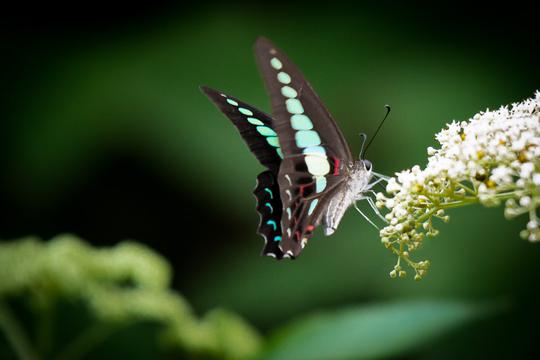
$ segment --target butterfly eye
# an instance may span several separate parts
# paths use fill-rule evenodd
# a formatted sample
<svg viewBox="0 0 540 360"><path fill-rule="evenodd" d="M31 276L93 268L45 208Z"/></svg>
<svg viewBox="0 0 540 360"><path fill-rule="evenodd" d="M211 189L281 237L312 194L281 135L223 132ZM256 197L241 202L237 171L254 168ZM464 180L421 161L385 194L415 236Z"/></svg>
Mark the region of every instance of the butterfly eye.
<svg viewBox="0 0 540 360"><path fill-rule="evenodd" d="M368 160L363 160L363 162L364 166L367 171L371 171L372 167L372 163Z"/></svg>

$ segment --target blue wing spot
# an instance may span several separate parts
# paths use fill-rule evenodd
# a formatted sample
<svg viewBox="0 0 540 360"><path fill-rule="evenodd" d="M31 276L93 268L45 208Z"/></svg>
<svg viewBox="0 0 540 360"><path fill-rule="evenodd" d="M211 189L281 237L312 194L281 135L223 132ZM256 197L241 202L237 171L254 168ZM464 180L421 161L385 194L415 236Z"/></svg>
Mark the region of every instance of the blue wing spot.
<svg viewBox="0 0 540 360"><path fill-rule="evenodd" d="M272 225L274 232L277 228L277 225L275 221L273 220L268 220L267 223L268 225Z"/></svg>
<svg viewBox="0 0 540 360"><path fill-rule="evenodd" d="M265 206L269 207L270 208L270 212L273 213L273 208L271 204L267 202L266 204L265 202Z"/></svg>
<svg viewBox="0 0 540 360"><path fill-rule="evenodd" d="M311 120L308 116L301 114L296 114L292 116L291 117L291 125L294 130L309 130L313 129L313 124Z"/></svg>
<svg viewBox="0 0 540 360"><path fill-rule="evenodd" d="M298 99L292 98L290 98L286 100L286 107L288 112L292 114L303 114L304 110L304 109L301 103Z"/></svg>
<svg viewBox="0 0 540 360"><path fill-rule="evenodd" d="M268 193L269 193L271 199L273 199L273 195L272 191L268 188L263 189Z"/></svg>
<svg viewBox="0 0 540 360"><path fill-rule="evenodd" d="M315 209L317 205L318 201L318 199L314 199L314 201L313 199L308 210L308 215L311 215Z"/></svg>
<svg viewBox="0 0 540 360"><path fill-rule="evenodd" d="M314 147L319 145L321 144L321 140L318 133L316 131L310 130L301 130L296 132L295 137L297 147L302 148Z"/></svg>
<svg viewBox="0 0 540 360"><path fill-rule="evenodd" d="M326 188L327 182L326 178L323 176L315 176L316 186L316 192L319 193L320 193Z"/></svg>
<svg viewBox="0 0 540 360"><path fill-rule="evenodd" d="M288 84L291 82L291 78L290 75L284 72L280 72L277 74L277 78L280 83L284 84Z"/></svg>
<svg viewBox="0 0 540 360"><path fill-rule="evenodd" d="M235 101L231 99L226 99L227 103L228 103L234 106L238 106L239 104Z"/></svg>
<svg viewBox="0 0 540 360"><path fill-rule="evenodd" d="M279 70L282 68L282 64L280 60L274 57L270 61L271 65L274 69Z"/></svg>
<svg viewBox="0 0 540 360"><path fill-rule="evenodd" d="M273 238L275 239L273 240L278 242L282 240L282 237L280 236L276 236Z"/></svg>
<svg viewBox="0 0 540 360"><path fill-rule="evenodd" d="M280 147L279 141L277 137L273 136L268 136L270 137L266 137L266 139L269 144L270 145L274 147Z"/></svg>
<svg viewBox="0 0 540 360"><path fill-rule="evenodd" d="M295 97L299 94L291 87L287 86L283 86L281 89L281 91L282 95L288 98L297 98Z"/></svg>
<svg viewBox="0 0 540 360"><path fill-rule="evenodd" d="M274 137L277 136L277 133L269 127L265 126L257 126L256 129L260 134L266 137L270 136Z"/></svg>
<svg viewBox="0 0 540 360"><path fill-rule="evenodd" d="M245 115L249 116L253 116L253 112L251 110L241 107L238 108L239 112L240 112Z"/></svg>
<svg viewBox="0 0 540 360"><path fill-rule="evenodd" d="M248 117L247 119L249 123L253 124L254 125L264 125L264 123L258 119L253 117Z"/></svg>

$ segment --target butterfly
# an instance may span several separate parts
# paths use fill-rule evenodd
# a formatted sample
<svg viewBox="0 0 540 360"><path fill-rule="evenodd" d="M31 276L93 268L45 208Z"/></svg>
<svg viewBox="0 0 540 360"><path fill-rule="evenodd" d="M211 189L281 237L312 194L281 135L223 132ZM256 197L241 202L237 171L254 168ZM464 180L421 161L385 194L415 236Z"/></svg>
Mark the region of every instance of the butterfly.
<svg viewBox="0 0 540 360"><path fill-rule="evenodd" d="M257 210L261 216L257 232L266 240L262 254L279 259L297 257L313 235L314 229L322 223L325 235L331 235L337 228L347 209L352 205L356 206L356 200L367 200L376 213L381 216L368 192L374 193L372 187L381 180L387 180L384 176L373 172L371 162L361 158L355 160L341 131L309 83L289 58L268 39L261 37L256 40L254 47L255 56L271 99L272 112L271 116L236 98L205 86L200 88L232 122L253 153L266 170L259 174L254 194L257 200ZM374 177L379 179L371 182ZM368 221L372 222L361 212Z"/></svg>

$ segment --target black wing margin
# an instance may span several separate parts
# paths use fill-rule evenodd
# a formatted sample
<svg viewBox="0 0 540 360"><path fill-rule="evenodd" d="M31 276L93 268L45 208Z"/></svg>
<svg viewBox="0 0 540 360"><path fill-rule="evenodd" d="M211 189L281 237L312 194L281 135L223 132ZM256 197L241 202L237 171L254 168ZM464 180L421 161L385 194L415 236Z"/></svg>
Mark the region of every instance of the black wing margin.
<svg viewBox="0 0 540 360"><path fill-rule="evenodd" d="M277 173L281 159L281 150L279 140L274 130L272 120L270 116L246 103L224 93L204 86L200 86L202 91L221 111L227 118L229 118L260 163L275 173Z"/></svg>
<svg viewBox="0 0 540 360"><path fill-rule="evenodd" d="M257 210L260 215L260 221L257 232L265 239L265 245L262 252L263 255L270 256L278 259L282 259L283 255L279 245L282 240L281 218L282 212L282 205L280 197L280 193L276 175L270 171L265 171L258 175L257 180L257 185L254 191L254 194L257 200Z"/></svg>

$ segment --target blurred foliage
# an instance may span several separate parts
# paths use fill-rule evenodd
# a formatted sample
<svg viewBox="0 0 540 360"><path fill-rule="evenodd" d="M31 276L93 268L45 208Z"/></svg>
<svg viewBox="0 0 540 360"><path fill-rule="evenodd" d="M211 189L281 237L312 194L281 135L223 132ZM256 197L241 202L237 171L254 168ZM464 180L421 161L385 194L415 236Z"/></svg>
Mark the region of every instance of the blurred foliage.
<svg viewBox="0 0 540 360"><path fill-rule="evenodd" d="M213 310L201 320L197 319L183 297L169 288L171 277L170 266L163 258L145 246L132 242L123 242L111 248L95 249L72 235L63 235L45 243L34 238L30 238L0 244L0 326L15 346L19 356L26 359L46 358L54 354L42 353L34 347L11 313L5 299L17 296L23 298L36 315L58 306L59 301L80 302L87 306L94 319L92 323L78 335L74 336L67 344L49 344L46 348L62 359L74 359L83 357L114 331L138 322L152 322L160 325L159 340L165 349L195 354L208 354L219 358L238 359L253 357L260 347L260 338L256 331L236 315L224 310ZM49 336L55 324L49 324L45 336Z"/></svg>
<svg viewBox="0 0 540 360"><path fill-rule="evenodd" d="M166 261L147 247L133 242L123 242L111 248L93 248L72 235L62 235L46 243L34 238L0 243L0 328L20 359L36 359L52 357L65 360L95 357L100 348L108 349L107 342L116 333L138 324L151 322L158 325L154 340L145 339L128 345L136 350L144 342L157 341L160 350L151 356L157 357L160 352L192 357L235 359L259 358L268 359L320 359L377 358L413 349L463 323L486 313L485 309L459 302L420 301L354 308L325 314L313 315L277 331L263 352L260 335L235 314L224 310L212 310L201 320L196 319L188 304L180 295L169 289L171 271ZM54 308L57 315L65 311L66 304L82 303L92 315L79 334L66 334L51 312ZM8 304L15 298L20 300L30 309L36 319L30 328L25 330ZM41 339L31 339L26 330L41 329ZM61 336L70 340L65 343L58 341ZM121 347L116 349L117 354L127 351ZM55 333L58 343L53 342Z"/></svg>
<svg viewBox="0 0 540 360"><path fill-rule="evenodd" d="M496 308L450 301L415 301L389 304L383 304L345 309L330 313L315 314L296 322L277 333L273 338L264 357L266 359L283 359L287 358L299 360L306 359L373 359L406 354L408 350L428 343L441 335L475 318L485 315Z"/></svg>

